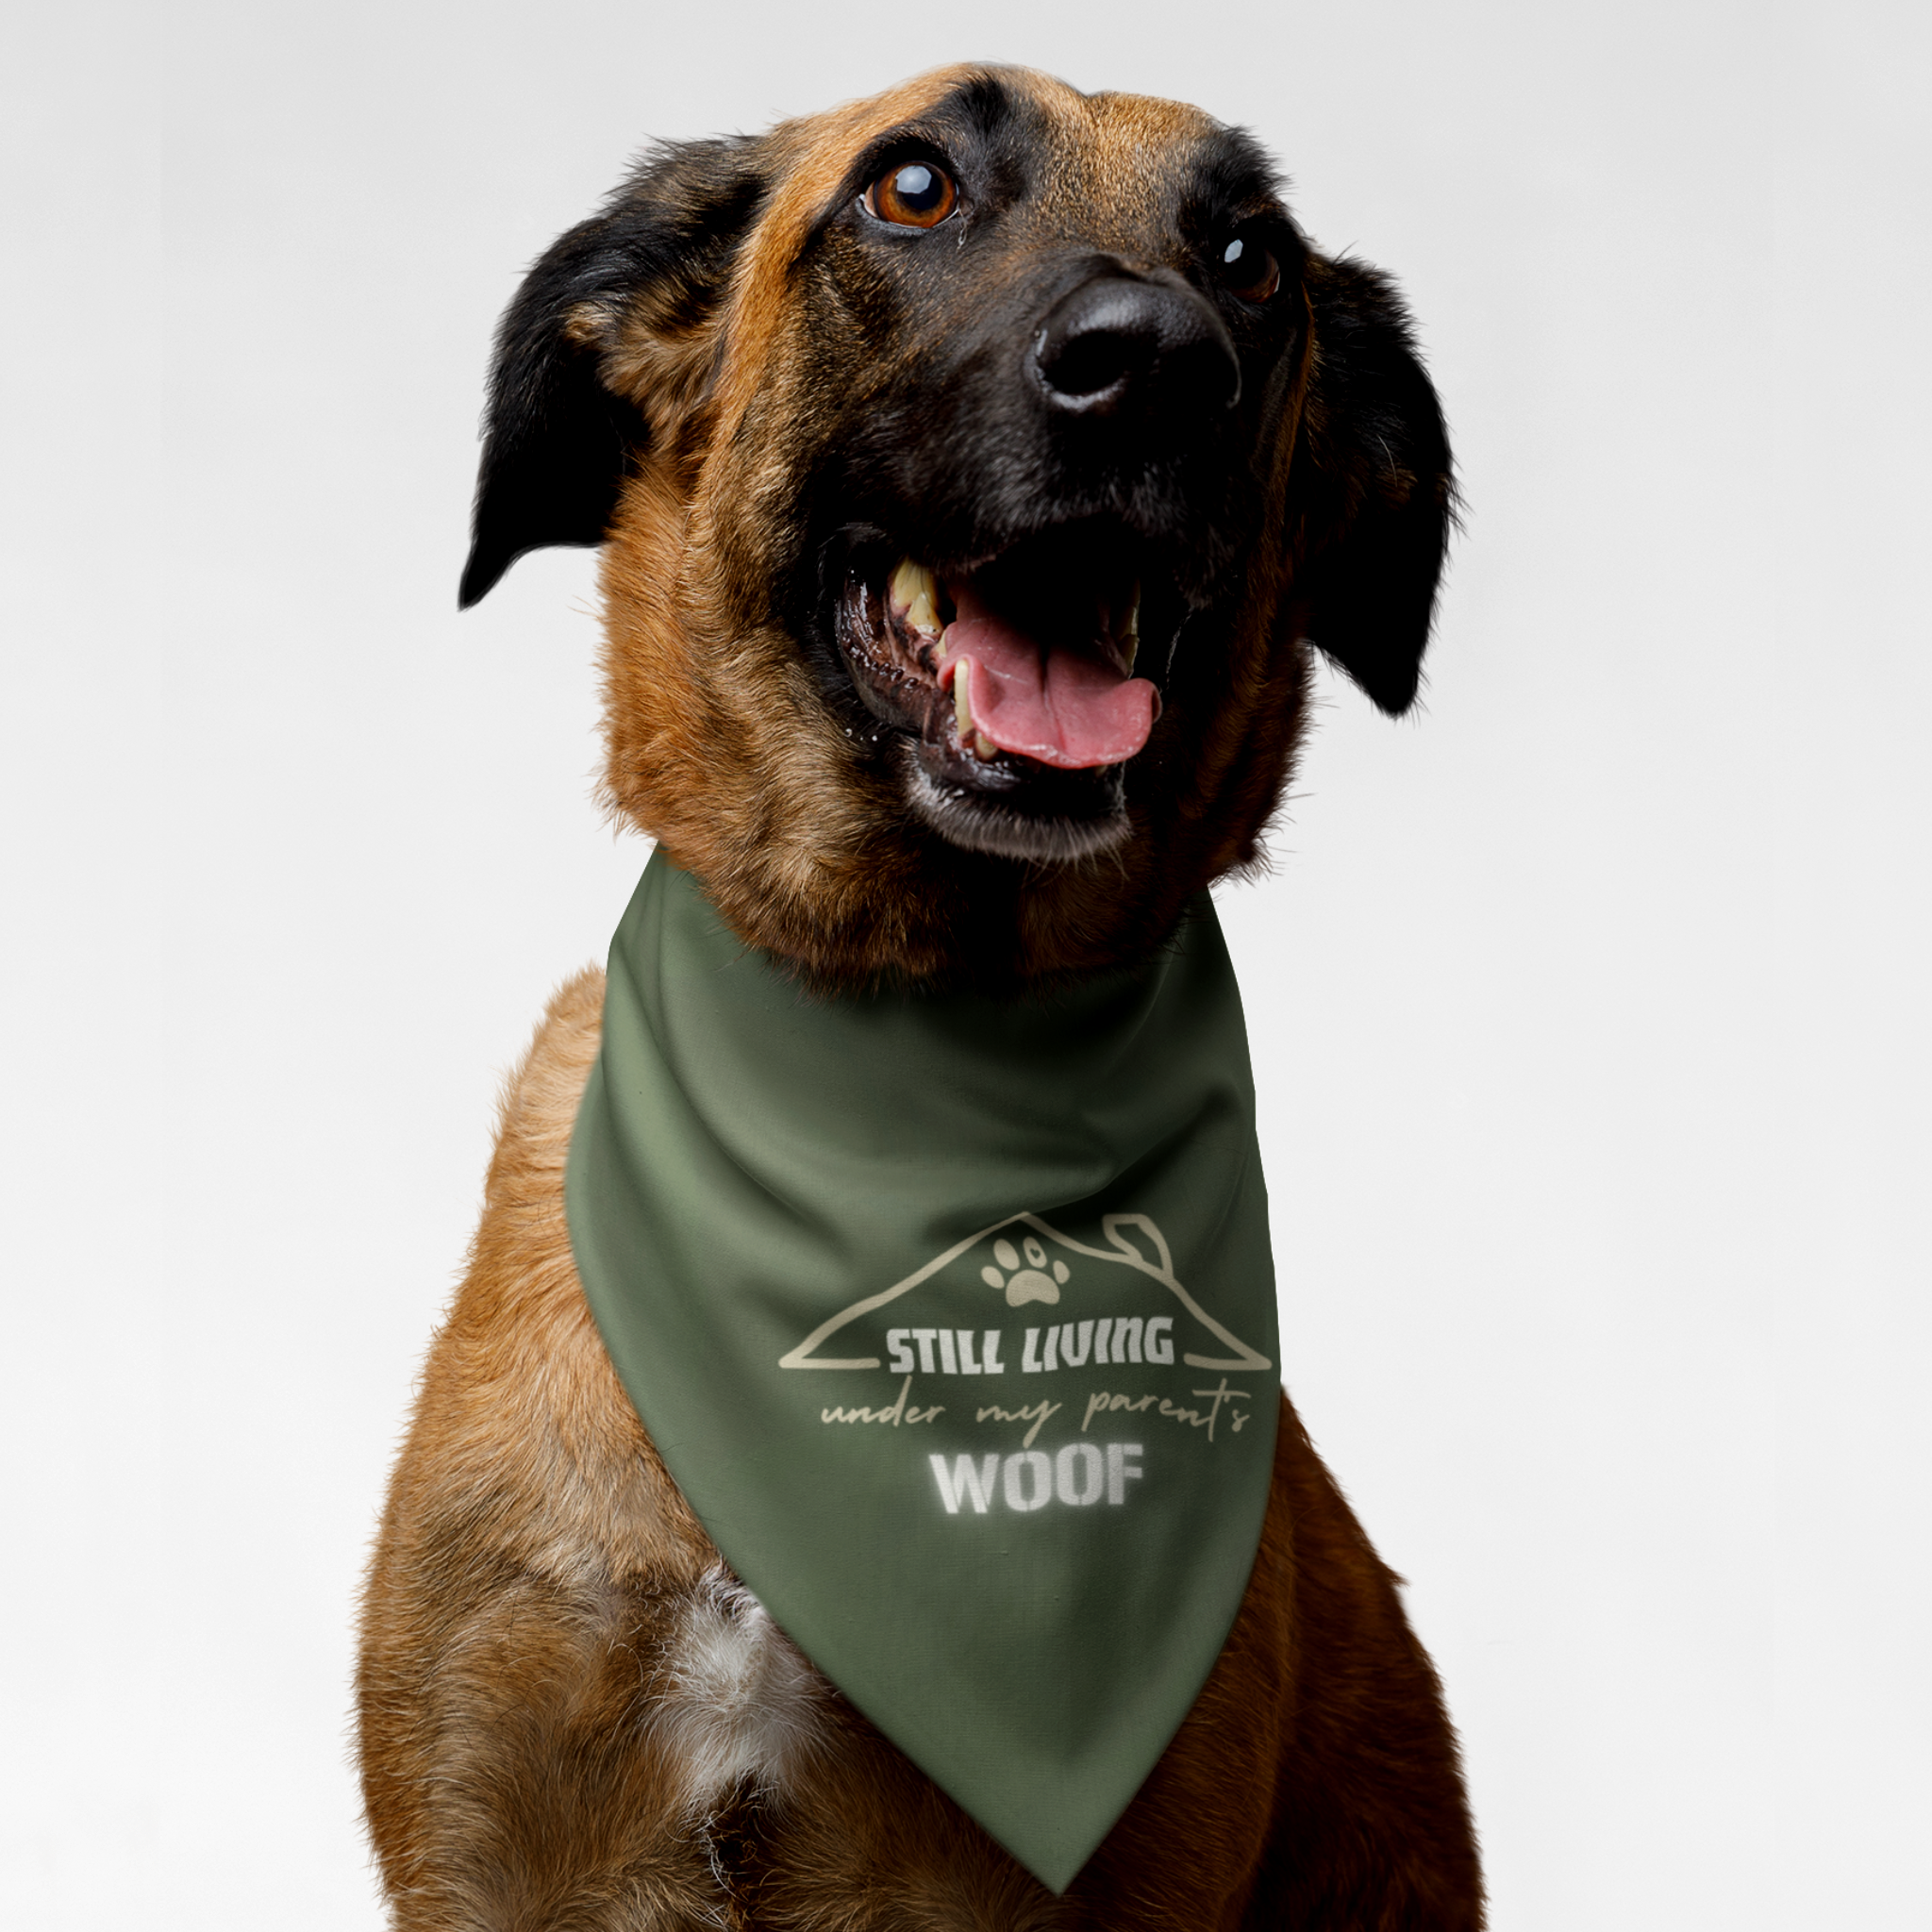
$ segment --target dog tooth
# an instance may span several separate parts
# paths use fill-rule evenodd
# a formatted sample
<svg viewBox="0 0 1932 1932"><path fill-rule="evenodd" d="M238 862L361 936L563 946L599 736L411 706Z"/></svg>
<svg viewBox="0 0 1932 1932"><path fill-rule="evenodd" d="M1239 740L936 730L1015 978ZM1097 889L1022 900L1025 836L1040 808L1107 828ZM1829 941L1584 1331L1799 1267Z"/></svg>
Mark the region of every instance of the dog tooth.
<svg viewBox="0 0 1932 1932"><path fill-rule="evenodd" d="M1122 643L1125 668L1130 675L1137 656L1140 641L1138 621L1141 599L1141 588L1136 583L1123 632Z"/></svg>
<svg viewBox="0 0 1932 1932"><path fill-rule="evenodd" d="M998 747L984 732L974 732L973 746L976 758L982 761L991 760L997 755Z"/></svg>
<svg viewBox="0 0 1932 1932"><path fill-rule="evenodd" d="M938 590L936 579L931 570L906 557L894 570L889 584L889 597L893 608L903 610L908 624L915 629L935 634L942 630L937 614Z"/></svg>
<svg viewBox="0 0 1932 1932"><path fill-rule="evenodd" d="M956 661L953 667L953 686L958 731L962 746L971 741L974 732L974 724L970 708L969 678L971 660L962 658Z"/></svg>

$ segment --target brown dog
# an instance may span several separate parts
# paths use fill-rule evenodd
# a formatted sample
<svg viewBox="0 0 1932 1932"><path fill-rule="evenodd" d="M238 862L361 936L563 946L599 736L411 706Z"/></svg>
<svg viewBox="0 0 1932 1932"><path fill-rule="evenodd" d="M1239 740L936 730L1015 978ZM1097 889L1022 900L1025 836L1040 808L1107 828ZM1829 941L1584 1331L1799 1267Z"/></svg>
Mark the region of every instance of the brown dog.
<svg viewBox="0 0 1932 1932"><path fill-rule="evenodd" d="M742 939L791 963L809 986L1035 987L1144 957L1208 882L1254 859L1303 728L1311 639L1390 712L1413 699L1451 511L1441 418L1387 282L1305 247L1252 143L1189 107L1074 91L1028 72L955 69L760 137L665 148L535 267L503 324L465 604L531 546L605 543L609 801L694 876ZM729 1573L657 1457L602 1347L574 1270L561 1197L564 1152L599 1036L602 976L588 973L559 993L508 1093L469 1275L431 1357L368 1584L359 1695L368 1817L398 1925L408 1927L1178 1927L1470 1928L1482 1924L1480 1885L1451 1729L1386 1571L1285 1406L1264 1535L1242 1609L1200 1700L1128 1809L1063 1898L1039 1885L811 1671ZM1036 641L1042 689L1002 714L936 660L933 637L948 608ZM1134 655L1159 692L1152 733L1121 693Z"/></svg>

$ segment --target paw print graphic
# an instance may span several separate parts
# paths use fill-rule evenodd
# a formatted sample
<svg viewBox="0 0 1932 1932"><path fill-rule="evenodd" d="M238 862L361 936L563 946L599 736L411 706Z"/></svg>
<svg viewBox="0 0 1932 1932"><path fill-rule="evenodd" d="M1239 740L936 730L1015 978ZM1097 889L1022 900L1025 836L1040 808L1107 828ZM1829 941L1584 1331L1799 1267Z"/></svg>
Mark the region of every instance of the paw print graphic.
<svg viewBox="0 0 1932 1932"><path fill-rule="evenodd" d="M1057 1257L1051 1264L1051 1276L1045 1271L1049 1261L1041 1242L1029 1236L1023 1241L1026 1268L1021 1269L1022 1255L1008 1239L997 1240L993 1252L999 1266L988 1265L981 1269L982 1279L992 1289L1003 1290L1008 1306L1016 1307L1030 1302L1058 1303L1060 1286L1070 1279L1067 1265Z"/></svg>

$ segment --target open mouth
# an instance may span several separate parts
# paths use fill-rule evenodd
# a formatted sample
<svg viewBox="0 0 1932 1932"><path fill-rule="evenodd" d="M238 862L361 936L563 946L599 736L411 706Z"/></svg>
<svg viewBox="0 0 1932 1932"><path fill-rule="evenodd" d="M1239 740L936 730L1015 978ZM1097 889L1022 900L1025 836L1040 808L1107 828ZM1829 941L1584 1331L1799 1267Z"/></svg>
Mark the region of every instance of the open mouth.
<svg viewBox="0 0 1932 1932"><path fill-rule="evenodd" d="M853 546L838 596L835 630L854 688L865 706L894 731L908 799L916 811L953 843L1014 858L1061 860L1105 851L1128 836L1123 767L1145 747L1160 710L1159 691L1144 671L1164 666L1182 612L1179 599L1123 532L1099 525L1064 527L1024 541L990 561L963 571L937 567L874 541Z"/></svg>

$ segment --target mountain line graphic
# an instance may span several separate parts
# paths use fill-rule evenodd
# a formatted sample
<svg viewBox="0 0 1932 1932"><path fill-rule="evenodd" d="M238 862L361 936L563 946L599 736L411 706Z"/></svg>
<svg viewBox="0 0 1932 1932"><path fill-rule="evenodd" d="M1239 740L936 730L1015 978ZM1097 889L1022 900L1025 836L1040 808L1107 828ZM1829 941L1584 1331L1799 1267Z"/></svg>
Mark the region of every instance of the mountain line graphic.
<svg viewBox="0 0 1932 1932"><path fill-rule="evenodd" d="M858 1301L827 1320L778 1361L786 1370L874 1370L883 1366L878 1357L828 1358L814 1353L824 1341L853 1322L887 1305L932 1277L980 1242L1008 1229L1024 1224L1074 1255L1132 1268L1167 1289L1192 1318L1235 1352L1224 1357L1185 1353L1180 1360L1191 1368L1222 1371L1266 1371L1274 1365L1212 1317L1192 1297L1174 1274L1169 1245L1153 1219L1141 1213L1114 1213L1102 1217L1102 1232L1110 1247L1097 1248L1066 1236L1035 1213L1023 1211L1001 1219L955 1244L891 1287ZM1147 1238L1158 1259L1137 1247L1123 1229L1137 1228Z"/></svg>

